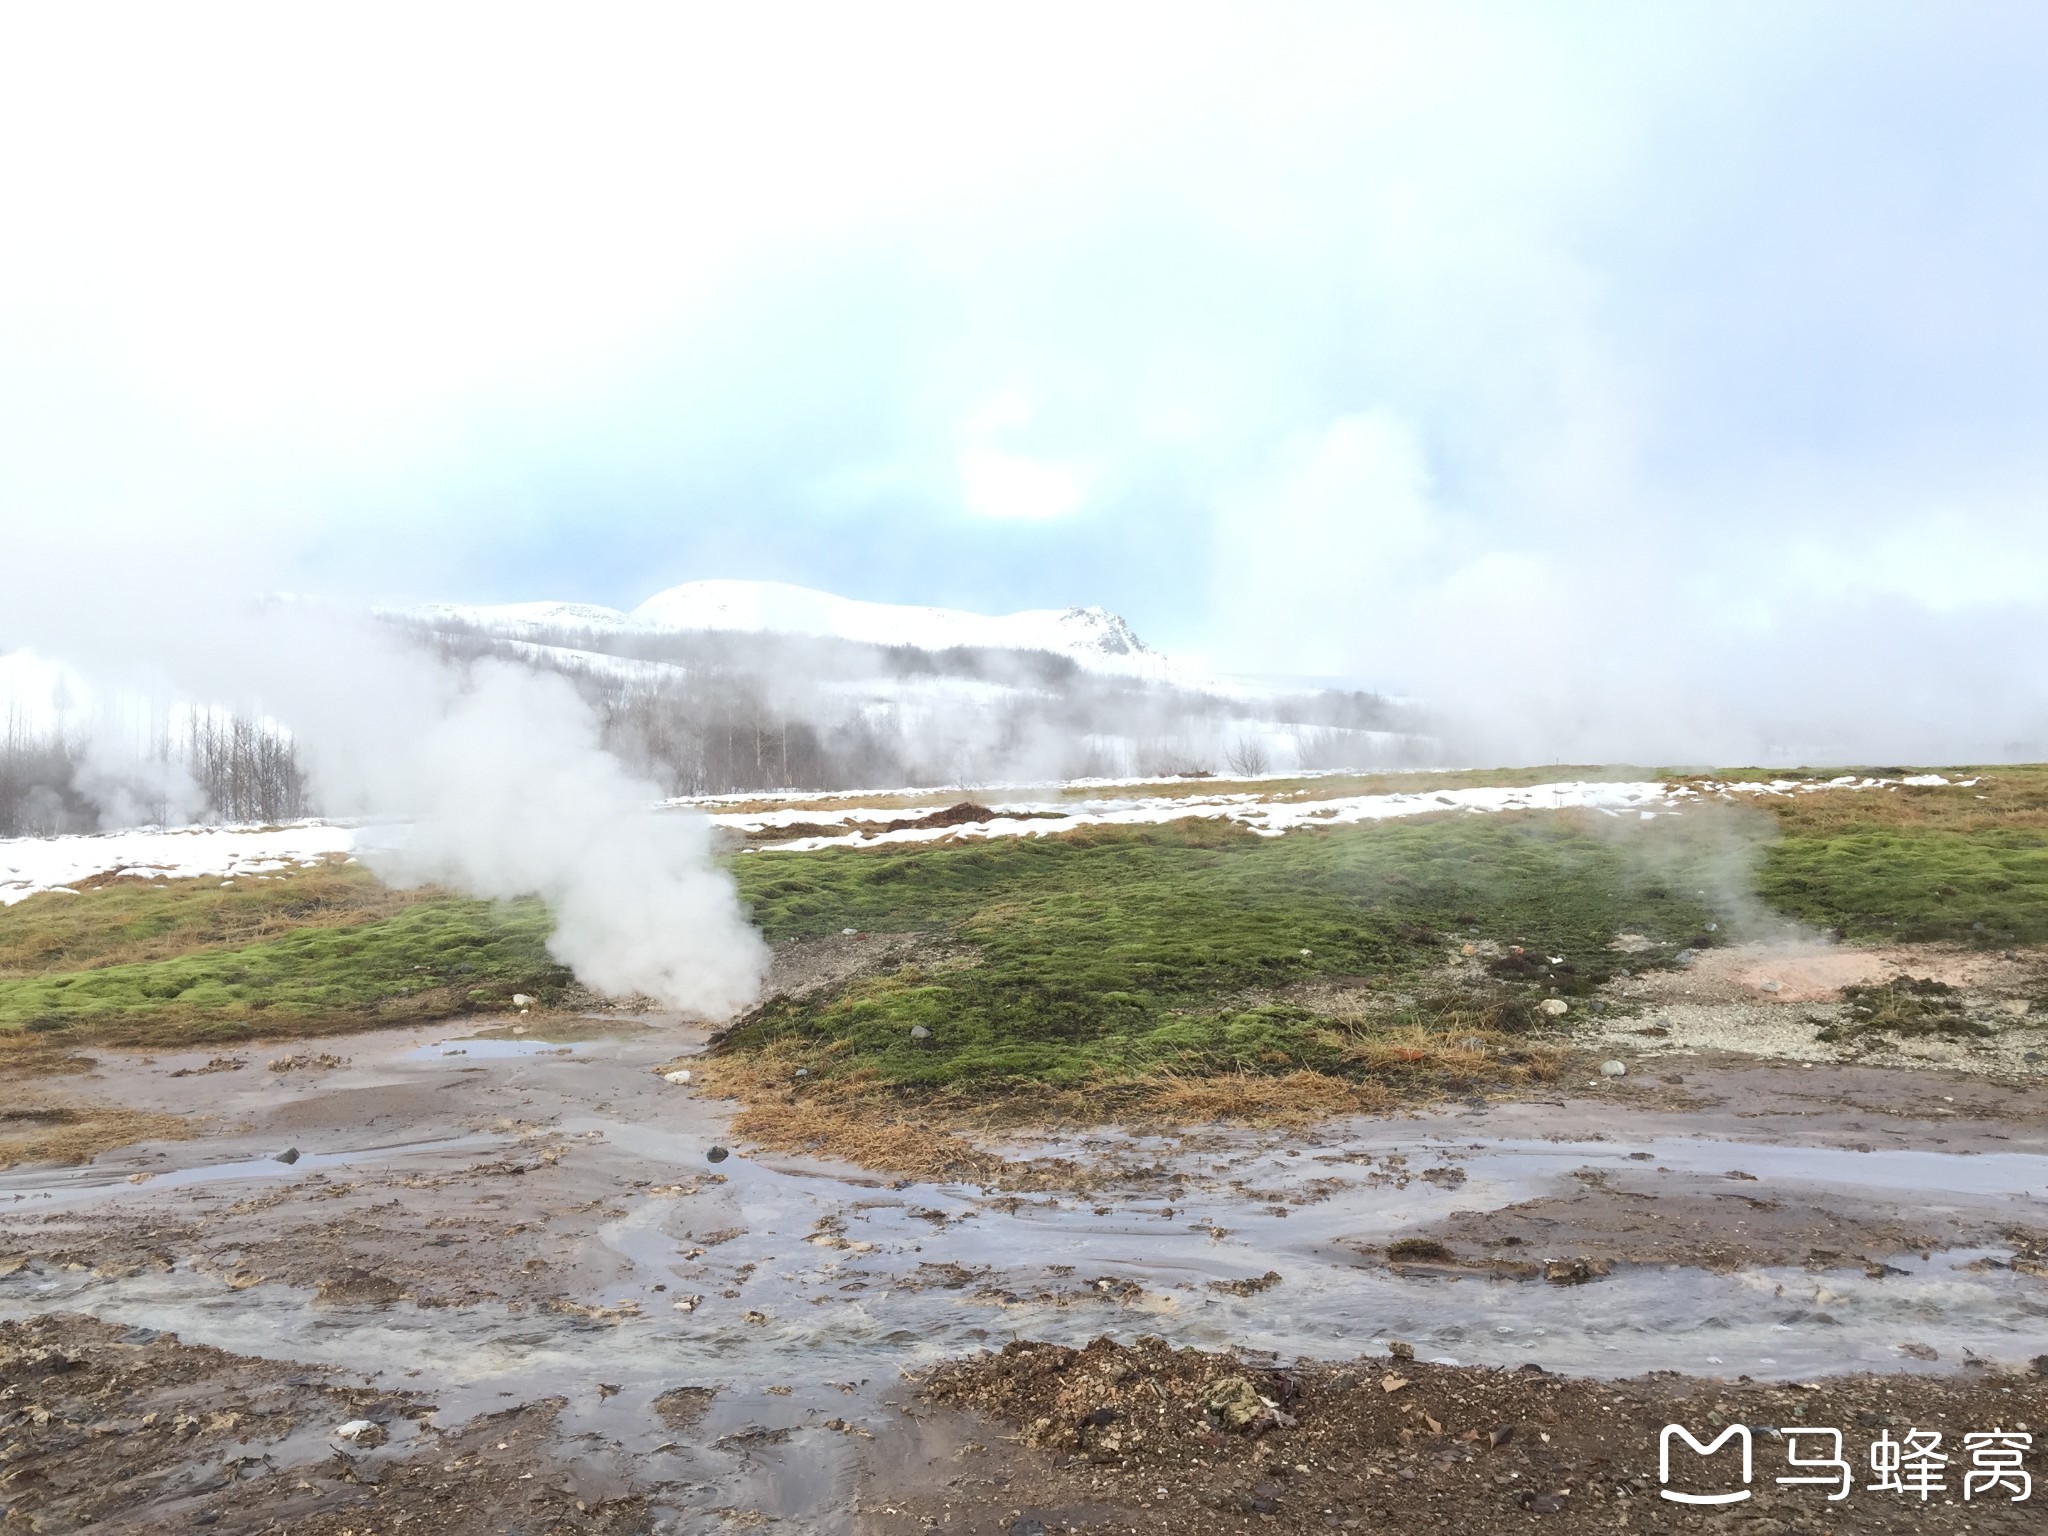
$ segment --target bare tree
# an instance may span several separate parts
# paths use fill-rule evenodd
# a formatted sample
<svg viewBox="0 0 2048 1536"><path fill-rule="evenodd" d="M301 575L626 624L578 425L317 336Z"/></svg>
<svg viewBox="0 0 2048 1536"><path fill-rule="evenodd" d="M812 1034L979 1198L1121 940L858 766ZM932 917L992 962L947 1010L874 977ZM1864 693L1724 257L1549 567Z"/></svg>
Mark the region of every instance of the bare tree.
<svg viewBox="0 0 2048 1536"><path fill-rule="evenodd" d="M1253 778L1266 774L1271 763L1264 742L1253 735L1240 735L1227 753L1227 762L1232 772L1240 778Z"/></svg>

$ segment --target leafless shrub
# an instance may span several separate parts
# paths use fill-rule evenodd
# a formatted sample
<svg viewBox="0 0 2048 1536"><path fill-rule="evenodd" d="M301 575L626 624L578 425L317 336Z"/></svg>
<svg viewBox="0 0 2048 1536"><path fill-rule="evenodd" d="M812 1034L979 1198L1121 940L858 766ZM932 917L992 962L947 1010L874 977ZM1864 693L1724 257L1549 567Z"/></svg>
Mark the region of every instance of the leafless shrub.
<svg viewBox="0 0 2048 1536"><path fill-rule="evenodd" d="M1244 735L1237 738L1227 753L1227 761L1232 773L1241 778L1255 778L1269 772L1270 760L1264 743L1256 736Z"/></svg>

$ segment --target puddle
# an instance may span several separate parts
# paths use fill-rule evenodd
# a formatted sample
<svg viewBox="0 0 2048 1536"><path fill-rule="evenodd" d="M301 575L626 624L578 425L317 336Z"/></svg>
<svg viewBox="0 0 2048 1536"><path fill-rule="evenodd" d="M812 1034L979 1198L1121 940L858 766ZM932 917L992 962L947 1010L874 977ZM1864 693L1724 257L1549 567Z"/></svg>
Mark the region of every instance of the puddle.
<svg viewBox="0 0 2048 1536"><path fill-rule="evenodd" d="M397 1059L404 1061L439 1061L445 1058L469 1058L480 1061L552 1056L572 1056L590 1051L589 1041L564 1042L551 1039L489 1035L460 1037L419 1046L401 1054Z"/></svg>
<svg viewBox="0 0 2048 1536"><path fill-rule="evenodd" d="M2048 1284L2004 1269L1968 1269L1976 1251L1901 1258L1886 1278L1785 1267L1718 1273L1690 1267L1620 1267L1609 1278L1572 1288L1482 1276L1403 1274L1363 1262L1337 1239L1366 1242L1448 1213L1518 1200L1574 1169L1651 1150L1664 1166L1837 1180L1867 1170L1901 1192L2038 1188L2048 1158L1899 1152L1847 1153L1694 1140L1626 1144L1402 1143L1409 1170L1461 1152L1467 1182L1455 1188L1389 1178L1384 1164L1340 1167L1342 1186L1311 1206L1280 1206L1224 1187L1098 1206L1063 1195L992 1201L976 1189L930 1185L864 1192L833 1176L734 1157L701 1183L708 1137L587 1118L563 1128L601 1127L611 1147L655 1175L678 1177L596 1232L602 1246L628 1262L627 1278L584 1303L631 1313L605 1323L535 1308L332 1309L275 1284L232 1292L201 1276L17 1276L0 1283L0 1308L15 1313L61 1304L238 1350L395 1373L417 1368L476 1410L504 1390L523 1396L604 1382L654 1391L678 1383L890 1380L904 1366L1026 1337L1079 1344L1097 1335L1159 1334L1178 1345L1267 1349L1282 1357L1346 1358L1406 1338L1428 1357L1596 1374L1672 1369L1693 1373L1801 1376L1867 1368L1916 1369L1899 1343L1931 1345L1950 1366L1971 1353L1998 1361L2030 1358L2048 1327ZM466 1154L497 1140L475 1138L307 1157L291 1169L266 1160L218 1164L160 1176L161 1184L288 1177L408 1150ZM1283 1277L1275 1289L1244 1298L1209 1288L1274 1270ZM686 1314L673 1301L702 1297Z"/></svg>
<svg viewBox="0 0 2048 1536"><path fill-rule="evenodd" d="M1089 1157L1110 1146L1160 1169L1109 1194L1002 1197L962 1185L863 1186L842 1170L739 1157L707 1163L718 1122L671 1130L579 1109L560 1116L559 1133L615 1160L604 1185L627 1212L590 1228L614 1278L574 1300L389 1307L314 1305L311 1292L272 1281L238 1290L188 1267L115 1278L36 1265L0 1279L0 1317L67 1308L242 1353L301 1362L431 1395L444 1426L540 1397L565 1397L559 1439L581 1466L651 1472L680 1511L747 1506L799 1523L844 1503L862 1428L883 1432L903 1371L1022 1338L1064 1343L1155 1334L1176 1345L1344 1360L1405 1339L1426 1359L1613 1376L1663 1369L1708 1376L1804 1379L1844 1371L1947 1371L1972 1358L2015 1364L2038 1354L2048 1327L2048 1284L1958 1250L1896 1259L1884 1278L1778 1266L1723 1274L1694 1267L1619 1266L1609 1277L1574 1287L1477 1275L1400 1273L1360 1259L1357 1247L1461 1210L1486 1210L1554 1190L1578 1169L1755 1174L1754 1191L1780 1181L1845 1186L1930 1210L1942 1198L2006 1201L2031 1226L2048 1219L2048 1157L1774 1146L1699 1138L1582 1142L1382 1134L1304 1148L1240 1143L1205 1152L1130 1137L1076 1139L1064 1150ZM290 1167L261 1157L160 1173L145 1189L265 1183L375 1163L433 1167L506 1145L504 1136L471 1135L306 1155ZM678 1385L720 1388L701 1424L683 1432L663 1425L654 1400ZM133 1189L86 1169L34 1176L53 1201ZM1246 1297L1211 1287L1271 1272L1279 1284Z"/></svg>
<svg viewBox="0 0 2048 1536"><path fill-rule="evenodd" d="M337 1169L357 1171L416 1157L466 1157L480 1151L507 1145L505 1136L474 1134L427 1139L412 1139L330 1152L301 1151L296 1161L284 1163L271 1154L151 1171L140 1187L153 1193L250 1181L273 1184L301 1179L311 1173ZM0 1211L20 1202L35 1201L38 1212L99 1197L136 1194L139 1188L123 1164L90 1164L74 1167L38 1167L0 1178Z"/></svg>

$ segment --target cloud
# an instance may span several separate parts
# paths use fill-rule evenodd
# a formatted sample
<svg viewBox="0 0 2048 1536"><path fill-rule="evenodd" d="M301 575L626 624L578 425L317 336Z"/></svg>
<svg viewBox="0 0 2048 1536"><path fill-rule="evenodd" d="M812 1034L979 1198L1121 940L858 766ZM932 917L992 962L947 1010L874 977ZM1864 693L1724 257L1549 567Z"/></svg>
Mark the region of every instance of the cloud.
<svg viewBox="0 0 2048 1536"><path fill-rule="evenodd" d="M1838 636L1912 636L1915 699L1945 673L1985 683L1930 715L1919 754L2034 739L2039 687L1983 648L2047 614L2048 316L2034 294L2048 253L2047 20L2036 7L1988 3L1958 15L1874 4L1850 28L1831 12L1693 5L1150 7L735 14L623 8L571 23L495 11L356 9L347 25L268 7L91 23L54 7L10 17L0 41L0 193L17 236L0 247L0 644L76 642L77 615L223 603L277 587L351 597L579 597L625 605L684 578L762 575L887 599L1013 608L1102 601L1155 641L1251 668L1342 671L1500 723L1481 750L1543 755L1631 745L1669 755L1916 740L1876 683L1861 693L1785 657Z"/></svg>

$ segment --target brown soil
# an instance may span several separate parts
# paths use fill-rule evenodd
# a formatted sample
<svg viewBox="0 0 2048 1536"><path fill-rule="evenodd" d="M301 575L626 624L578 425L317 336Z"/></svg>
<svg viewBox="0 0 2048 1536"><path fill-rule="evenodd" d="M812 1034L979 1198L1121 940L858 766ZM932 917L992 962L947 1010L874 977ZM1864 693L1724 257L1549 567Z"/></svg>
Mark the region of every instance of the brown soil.
<svg viewBox="0 0 2048 1536"><path fill-rule="evenodd" d="M1464 1211L1422 1231L1447 1247L1446 1265L1531 1277L1540 1275L1544 1255L1570 1254L1606 1267L1624 1264L1687 1264L1726 1271L1758 1265L1803 1265L1816 1270L1857 1267L1878 1275L1888 1258L1946 1248L2019 1244L2038 1248L2044 1237L1948 1204L1899 1215L1875 1211L1850 1197L1838 1201L1805 1188L1793 1197L1732 1170L1720 1179L1663 1174L1654 1182L1582 1171L1571 1194L1543 1197L1488 1212Z"/></svg>
<svg viewBox="0 0 2048 1536"><path fill-rule="evenodd" d="M0 1324L0 1521L32 1532L209 1532L304 1536L363 1536L405 1530L460 1536L496 1536L514 1529L534 1533L623 1533L649 1530L645 1501L585 1488L551 1453L558 1401L536 1400L443 1432L419 1397L346 1384L325 1372L183 1344L176 1337L60 1313ZM377 1427L353 1442L333 1437L333 1429L362 1418ZM362 1453L380 1443L393 1449L371 1462Z"/></svg>
<svg viewBox="0 0 2048 1536"><path fill-rule="evenodd" d="M1220 1531L1574 1532L1729 1530L1749 1536L1810 1532L2034 1531L2038 1505L1960 1500L1964 1434L1993 1429L2048 1429L2048 1356L2025 1377L1976 1372L1948 1378L1835 1377L1806 1387L1651 1376L1617 1382L1561 1378L1535 1370L1479 1370L1394 1359L1288 1369L1141 1340L1128 1348L1101 1339L1082 1351L1028 1342L929 1372L920 1391L933 1407L967 1409L975 1418L952 1426L952 1465L924 1461L932 1485L912 1495L891 1487L885 1512L870 1502L866 1533L1110 1530L1164 1536ZM1730 1512L1688 1509L1659 1499L1658 1441L1664 1424L1681 1423L1705 1440L1738 1421L1755 1427L1755 1496ZM1953 1455L1946 1493L1926 1502L1867 1490L1866 1447L1883 1430L1901 1441L1908 1429L1939 1430ZM1776 1486L1787 1467L1779 1425L1840 1427L1858 1472L1847 1502L1830 1506L1824 1489ZM1211 1405L1242 1397L1241 1382L1273 1408L1237 1431ZM1680 1447L1673 1487L1719 1492L1719 1483L1682 1478L1697 1459Z"/></svg>

